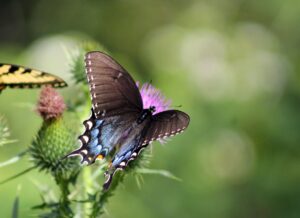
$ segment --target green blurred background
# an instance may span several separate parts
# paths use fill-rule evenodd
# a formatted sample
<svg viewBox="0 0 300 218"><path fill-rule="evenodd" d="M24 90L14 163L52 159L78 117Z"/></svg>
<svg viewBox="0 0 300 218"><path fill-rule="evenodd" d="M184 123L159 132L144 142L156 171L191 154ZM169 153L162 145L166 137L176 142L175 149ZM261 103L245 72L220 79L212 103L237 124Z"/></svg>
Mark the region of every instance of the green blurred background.
<svg viewBox="0 0 300 218"><path fill-rule="evenodd" d="M258 217L300 217L300 34L300 2L296 0L264 0L260 1L230 0L219 1L215 0L166 0L119 0L115 1L83 0L26 0L0 0L0 62L20 64L51 72L66 79L71 85L61 93L67 98L72 98L72 84L70 80L68 52L74 50L81 43L93 38L110 51L112 55L130 71L136 80L144 82L150 81L172 100L174 106L182 105L181 109L191 116L190 126L184 134L177 136L164 146L154 143L151 168L169 170L183 181L179 182L156 176L145 176L142 188L138 188L134 179L127 177L124 187L120 187L107 206L108 217L146 217L203 217L207 218ZM0 95L0 113L7 119L12 138L19 141L0 148L0 162L4 161L27 148L42 122L33 110L39 90L15 90L7 89ZM37 186L56 186L47 174L32 172L0 187L0 217L10 217L15 196L20 184L20 217L31 217L37 213L29 208L41 202ZM16 164L0 169L0 180L4 179L30 166L30 162L26 159Z"/></svg>

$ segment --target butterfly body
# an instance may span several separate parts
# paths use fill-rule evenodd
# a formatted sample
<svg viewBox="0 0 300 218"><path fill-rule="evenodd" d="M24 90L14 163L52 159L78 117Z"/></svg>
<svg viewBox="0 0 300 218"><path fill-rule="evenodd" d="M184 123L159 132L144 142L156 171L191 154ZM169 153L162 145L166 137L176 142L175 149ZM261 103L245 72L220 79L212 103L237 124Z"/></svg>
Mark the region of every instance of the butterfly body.
<svg viewBox="0 0 300 218"><path fill-rule="evenodd" d="M100 52L88 52L85 59L87 78L90 88L92 103L92 114L90 118L84 121L85 131L79 138L82 146L67 156L80 155L82 158L82 162L86 162L91 165L98 158L102 159L109 154L113 155L111 164L106 174L107 179L103 187L107 189L111 183L114 173L119 169L123 169L127 166L129 162L134 160L146 146L156 140L175 135L183 131L189 125L189 116L183 112L175 110L169 110L155 113L156 104L152 105L144 109L143 99L135 82L126 70L119 64L109 56Z"/></svg>

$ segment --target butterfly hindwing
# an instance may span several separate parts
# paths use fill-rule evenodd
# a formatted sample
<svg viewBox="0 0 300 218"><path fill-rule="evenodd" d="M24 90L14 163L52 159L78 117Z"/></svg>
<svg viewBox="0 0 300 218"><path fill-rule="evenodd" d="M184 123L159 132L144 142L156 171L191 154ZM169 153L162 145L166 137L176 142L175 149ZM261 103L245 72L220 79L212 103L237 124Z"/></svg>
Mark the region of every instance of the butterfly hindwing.
<svg viewBox="0 0 300 218"><path fill-rule="evenodd" d="M189 122L189 116L183 112L175 110L170 110L168 111L161 112L153 116L150 122L144 128L144 134L142 134L138 137L130 144L126 146L122 146L119 150L114 156L112 163L111 169L106 172L106 180L103 186L104 190L107 190L110 186L112 181L115 174L118 170L124 170L127 165L138 157L143 149L148 146L148 144L158 139L160 139L175 135L183 131L188 126Z"/></svg>
<svg viewBox="0 0 300 218"><path fill-rule="evenodd" d="M97 120L92 110L92 112L90 118L84 121L83 124L85 128L85 130L83 134L78 137L79 140L81 144L80 148L72 152L65 157L75 156L77 155L82 157L81 163L85 162L89 164L93 163L98 155L100 154L102 147L101 143L98 141L101 133L101 127L103 123L103 120Z"/></svg>
<svg viewBox="0 0 300 218"><path fill-rule="evenodd" d="M153 116L149 126L144 135L142 145L145 145L159 139L163 139L168 137L173 136L185 130L189 123L190 118L187 114L181 111L175 110L167 110L169 111L164 111L154 115Z"/></svg>
<svg viewBox="0 0 300 218"><path fill-rule="evenodd" d="M5 64L0 64L0 90L1 90L7 87L16 88L37 88L41 86L42 85L50 85L54 87L66 87L67 85L65 81L58 77L54 75L37 70L17 65Z"/></svg>
<svg viewBox="0 0 300 218"><path fill-rule="evenodd" d="M87 78L89 83L93 106L96 118L103 118L123 114L130 112L134 112L139 113L142 111L143 107L141 96L137 87L134 81L126 70L119 64L109 56L103 53L95 51L87 53L85 59Z"/></svg>
<svg viewBox="0 0 300 218"><path fill-rule="evenodd" d="M92 109L92 112L90 118L84 121L85 130L83 134L78 137L81 143L81 147L66 156L71 156L78 155L82 157L82 163L85 162L88 164L94 163L97 158L101 159L105 157L114 149L118 146L118 142L122 140L123 137L127 137L127 131L131 126L133 122L137 119L136 114L132 113L129 114L125 117L118 116L108 117L101 119L96 118L95 114Z"/></svg>

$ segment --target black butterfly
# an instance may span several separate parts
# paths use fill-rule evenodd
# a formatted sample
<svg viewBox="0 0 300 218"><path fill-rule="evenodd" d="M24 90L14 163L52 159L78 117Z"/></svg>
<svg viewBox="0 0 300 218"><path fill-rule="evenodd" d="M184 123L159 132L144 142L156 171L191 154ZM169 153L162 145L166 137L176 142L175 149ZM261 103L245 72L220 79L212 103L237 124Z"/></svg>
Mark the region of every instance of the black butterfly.
<svg viewBox="0 0 300 218"><path fill-rule="evenodd" d="M158 113L154 115L155 107L143 108L143 102L138 87L132 78L126 70L109 56L100 52L94 51L86 54L85 60L86 70L92 101L92 113L90 118L84 121L85 131L79 138L82 144L80 148L72 152L67 156L80 155L82 158L82 163L86 162L90 164L94 163L97 158L101 159L116 150L110 168L106 173L107 179L104 185L104 189L108 189L114 174L117 169L124 169L130 161L134 160L140 153L142 149L155 140L172 136L181 132L189 125L189 116L183 112L176 110L169 110Z"/></svg>

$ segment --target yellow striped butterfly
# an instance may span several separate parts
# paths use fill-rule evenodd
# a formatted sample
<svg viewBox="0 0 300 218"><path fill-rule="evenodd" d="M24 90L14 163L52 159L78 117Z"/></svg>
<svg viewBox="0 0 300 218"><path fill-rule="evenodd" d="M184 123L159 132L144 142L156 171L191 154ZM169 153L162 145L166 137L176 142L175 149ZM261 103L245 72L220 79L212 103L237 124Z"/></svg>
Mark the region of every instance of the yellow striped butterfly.
<svg viewBox="0 0 300 218"><path fill-rule="evenodd" d="M56 88L66 87L67 83L62 79L54 75L48 73L33 69L21 66L8 64L1 64L0 62L0 92L7 87L14 88L38 88L42 86L43 85L49 85Z"/></svg>

